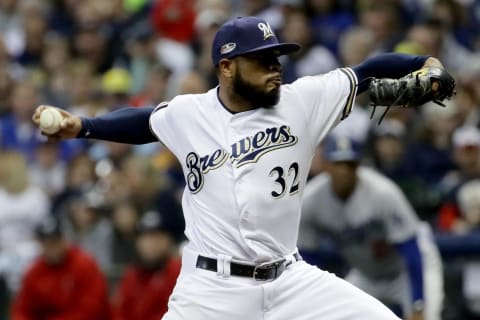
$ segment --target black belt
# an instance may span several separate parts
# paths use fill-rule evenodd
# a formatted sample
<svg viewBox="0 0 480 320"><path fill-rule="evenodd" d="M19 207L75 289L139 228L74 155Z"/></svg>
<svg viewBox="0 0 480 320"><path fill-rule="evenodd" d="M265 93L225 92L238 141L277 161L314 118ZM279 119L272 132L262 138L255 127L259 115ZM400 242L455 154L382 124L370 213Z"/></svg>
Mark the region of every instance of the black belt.
<svg viewBox="0 0 480 320"><path fill-rule="evenodd" d="M261 281L273 280L279 277L283 272L293 261L287 261L286 257L273 261L260 264L255 266L232 262L230 264L230 275L245 277L250 277L256 280ZM217 259L207 257L199 255L196 263L196 267L202 269L217 272ZM297 262L303 259L298 253L294 253L293 256Z"/></svg>

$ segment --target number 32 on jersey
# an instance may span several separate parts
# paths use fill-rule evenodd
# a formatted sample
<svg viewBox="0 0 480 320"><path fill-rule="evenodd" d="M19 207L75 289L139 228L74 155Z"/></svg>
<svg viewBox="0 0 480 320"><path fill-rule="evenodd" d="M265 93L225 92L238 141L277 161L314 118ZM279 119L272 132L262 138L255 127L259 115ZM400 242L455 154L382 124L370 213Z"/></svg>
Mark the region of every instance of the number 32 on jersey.
<svg viewBox="0 0 480 320"><path fill-rule="evenodd" d="M269 176L275 178L274 183L278 186L278 190L271 191L271 195L275 198L280 198L284 196L288 192L289 195L292 195L298 192L299 188L299 176L298 178L299 167L297 162L292 162L288 168L283 168L279 166L275 167L270 171Z"/></svg>

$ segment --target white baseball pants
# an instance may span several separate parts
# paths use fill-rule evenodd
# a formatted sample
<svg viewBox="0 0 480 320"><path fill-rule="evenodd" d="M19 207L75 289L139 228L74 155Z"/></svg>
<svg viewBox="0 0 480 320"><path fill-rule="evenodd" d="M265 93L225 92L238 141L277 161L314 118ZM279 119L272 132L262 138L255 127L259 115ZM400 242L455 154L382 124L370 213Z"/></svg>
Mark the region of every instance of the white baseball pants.
<svg viewBox="0 0 480 320"><path fill-rule="evenodd" d="M310 265L303 261L293 263L275 280L267 282L260 282L250 278L222 275L195 267L197 255L185 248L183 253L182 270L168 304L169 310L162 320L320 320L400 320L390 310L373 297L334 275Z"/></svg>

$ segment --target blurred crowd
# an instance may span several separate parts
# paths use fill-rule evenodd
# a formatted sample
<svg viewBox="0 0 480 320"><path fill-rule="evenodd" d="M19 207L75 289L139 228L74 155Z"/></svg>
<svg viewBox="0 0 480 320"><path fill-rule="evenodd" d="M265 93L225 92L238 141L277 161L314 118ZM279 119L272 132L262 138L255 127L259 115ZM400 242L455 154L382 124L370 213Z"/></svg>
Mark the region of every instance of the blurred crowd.
<svg viewBox="0 0 480 320"><path fill-rule="evenodd" d="M333 68L358 64L366 58L382 52L396 52L431 55L439 58L457 80L457 95L445 108L432 104L416 109L392 109L380 126L376 124L381 112L370 117L371 108L366 94L359 96L351 116L335 129L335 134L350 135L366 146L365 162L394 180L405 193L422 219L431 223L436 231L462 235L477 232L480 221L480 0L82 0L0 0L0 272L4 278L3 305L17 297L25 271L51 239L61 238L92 256L107 284L111 296L120 296L129 265L137 265L142 270L166 272L167 259L174 259L184 238L181 200L184 184L181 168L173 156L158 143L138 146L95 141L74 140L57 143L47 142L31 121L34 108L41 104L56 105L80 116L94 116L126 106L142 107L154 106L179 94L204 92L217 84L210 56L211 43L218 26L231 17L253 15L264 17L283 40L302 44L302 50L291 57L282 57L284 82L292 82L299 77L327 72ZM162 234L171 240L157 253L159 261L153 269L143 258L139 242L141 220L151 213L160 221ZM36 229L47 218L54 218L59 231L46 236ZM312 164L311 177L324 170L320 155ZM478 286L468 292L473 300L480 301ZM480 282L479 269L474 267L473 278ZM129 318L117 312L117 319L138 319L133 316Z"/></svg>

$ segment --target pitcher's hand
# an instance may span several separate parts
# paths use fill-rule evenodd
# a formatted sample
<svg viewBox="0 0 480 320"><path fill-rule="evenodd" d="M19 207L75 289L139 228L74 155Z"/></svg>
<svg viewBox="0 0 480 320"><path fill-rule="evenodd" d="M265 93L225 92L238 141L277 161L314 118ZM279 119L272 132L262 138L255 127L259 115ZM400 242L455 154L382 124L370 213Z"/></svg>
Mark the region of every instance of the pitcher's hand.
<svg viewBox="0 0 480 320"><path fill-rule="evenodd" d="M51 135L44 132L41 133L46 136L47 136L49 141L58 141L64 139L71 139L77 137L81 129L82 125L80 117L75 116L68 112L64 110L59 108L55 108L60 112L63 118L60 126L60 130L54 134ZM52 106L40 105L36 109L32 117L33 122L38 126L40 122L40 115L43 110Z"/></svg>

